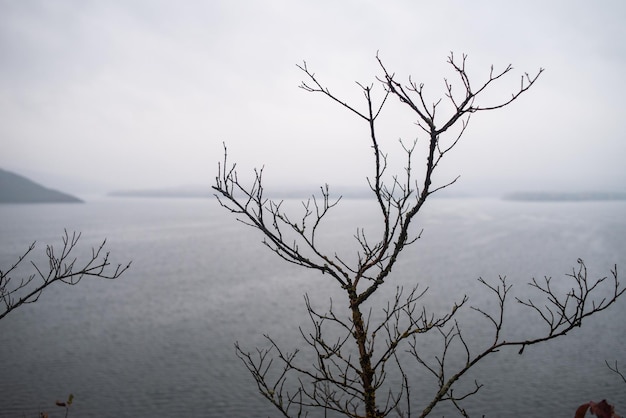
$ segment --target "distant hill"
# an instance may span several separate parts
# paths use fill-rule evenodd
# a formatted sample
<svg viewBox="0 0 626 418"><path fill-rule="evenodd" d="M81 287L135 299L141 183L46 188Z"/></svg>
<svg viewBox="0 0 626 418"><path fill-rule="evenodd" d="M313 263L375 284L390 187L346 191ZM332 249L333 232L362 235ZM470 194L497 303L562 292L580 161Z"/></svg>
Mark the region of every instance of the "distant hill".
<svg viewBox="0 0 626 418"><path fill-rule="evenodd" d="M503 200L522 201L568 201L572 202L577 201L599 201L626 200L626 193L616 192L579 192L575 193L559 192L516 192L504 196Z"/></svg>
<svg viewBox="0 0 626 418"><path fill-rule="evenodd" d="M22 176L0 169L0 203L79 203L83 201L68 194L64 193L44 187Z"/></svg>
<svg viewBox="0 0 626 418"><path fill-rule="evenodd" d="M161 198L213 198L215 192L208 186L184 186L162 189L128 190L119 190L108 193L109 196L120 197ZM283 189L279 188L269 189L265 189L265 196L272 199L308 199L313 193L319 196L320 192L319 187L311 187L311 189L288 187ZM331 197L337 197L341 196L345 198L368 198L372 197L372 192L367 189L361 189L344 187L342 188L331 188Z"/></svg>
<svg viewBox="0 0 626 418"><path fill-rule="evenodd" d="M212 197L211 189L208 187L181 186L172 188L158 189L130 190L121 190L113 191L108 193L109 196L120 197L158 198L205 198Z"/></svg>
<svg viewBox="0 0 626 418"><path fill-rule="evenodd" d="M118 197L157 198L213 198L215 191L208 186L183 186L161 189L125 190L118 190L107 193L109 196ZM264 196L271 199L307 199L314 195L319 198L321 192L319 186L303 187L297 187L290 186L282 188L278 187L264 189ZM331 198L336 198L341 197L347 199L372 199L376 197L369 188L344 186L330 187ZM445 191L433 195L434 198L445 197L457 198L472 197L471 195L460 193L450 193Z"/></svg>

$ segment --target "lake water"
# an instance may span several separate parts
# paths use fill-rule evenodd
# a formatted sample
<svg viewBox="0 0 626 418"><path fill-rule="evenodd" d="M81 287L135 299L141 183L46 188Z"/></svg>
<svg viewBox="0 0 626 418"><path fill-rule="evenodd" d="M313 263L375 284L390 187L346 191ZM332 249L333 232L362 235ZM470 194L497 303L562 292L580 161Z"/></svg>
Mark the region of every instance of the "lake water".
<svg viewBox="0 0 626 418"><path fill-rule="evenodd" d="M116 281L84 279L77 287L57 285L46 290L38 302L16 310L0 322L0 417L38 417L41 410L62 418L64 410L53 404L73 392L75 399L69 417L256 417L279 416L258 393L255 383L233 351L235 340L252 351L267 332L287 350L303 348L298 326L310 326L302 297L307 292L316 306L324 308L333 296L334 306L345 306L336 285L326 277L285 264L260 243L262 237L208 199L165 199L99 198L80 205L0 205L0 268L5 269L36 239L39 260L47 244L59 245L63 229L82 231L80 248L87 251L106 237L113 263L133 260L132 268ZM421 239L407 250L378 297L374 317L397 286L430 288L424 302L429 309L443 311L467 294L471 304L492 310L495 302L476 281L480 277L493 282L505 274L517 296L528 296L527 282L533 277L552 276L558 286L582 257L593 277L609 275L614 264L626 269L626 202L534 203L510 202L493 199L433 199L415 223L424 230ZM516 349L504 350L480 363L465 381L471 386L475 378L485 386L464 404L472 415L492 417L540 416L571 417L579 404L605 398L615 405L619 414L626 414L626 384L603 363L617 361L626 372L626 297L564 338L527 349L519 356ZM353 234L360 225L373 235L379 229L372 200L344 200L323 231L322 246L354 260ZM431 376L413 364L407 369L413 384L412 412L420 410L433 389ZM544 325L511 304L509 335L523 335L541 330ZM489 337L489 327L467 308L459 317L468 342L480 345L481 337ZM451 407L442 407L431 416L458 416Z"/></svg>

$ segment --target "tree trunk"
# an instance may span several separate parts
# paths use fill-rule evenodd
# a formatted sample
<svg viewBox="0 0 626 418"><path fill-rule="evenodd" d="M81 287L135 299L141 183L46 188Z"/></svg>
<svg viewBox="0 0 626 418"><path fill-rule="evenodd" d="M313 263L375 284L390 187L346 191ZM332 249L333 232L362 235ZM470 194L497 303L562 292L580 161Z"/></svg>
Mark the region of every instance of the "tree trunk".
<svg viewBox="0 0 626 418"><path fill-rule="evenodd" d="M373 385L374 375L374 371L371 364L371 355L367 349L367 333L360 308L360 306L357 301L357 294L352 289L349 293L351 303L350 307L352 311L352 319L354 327L353 335L355 339L359 352L359 361L361 369L360 375L364 398L365 414L365 418L377 418L379 415L376 405L376 391Z"/></svg>

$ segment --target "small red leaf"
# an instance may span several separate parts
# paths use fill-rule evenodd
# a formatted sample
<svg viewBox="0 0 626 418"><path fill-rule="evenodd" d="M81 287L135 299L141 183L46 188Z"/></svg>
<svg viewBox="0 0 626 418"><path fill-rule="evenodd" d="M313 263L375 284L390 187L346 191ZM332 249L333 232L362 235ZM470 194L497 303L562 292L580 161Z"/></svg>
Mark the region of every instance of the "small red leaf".
<svg viewBox="0 0 626 418"><path fill-rule="evenodd" d="M575 418L584 418L587 411L590 405L590 403L586 403L588 404L584 404L578 407L575 414Z"/></svg>
<svg viewBox="0 0 626 418"><path fill-rule="evenodd" d="M606 402L606 400L602 400L601 402L596 403L592 401L586 404L579 406L576 411L575 418L584 418L587 411L599 418L619 418L614 412L614 407Z"/></svg>
<svg viewBox="0 0 626 418"><path fill-rule="evenodd" d="M606 402L606 400L602 400L602 401L598 403L590 402L590 412L595 415L599 418L610 418L614 417L614 407Z"/></svg>

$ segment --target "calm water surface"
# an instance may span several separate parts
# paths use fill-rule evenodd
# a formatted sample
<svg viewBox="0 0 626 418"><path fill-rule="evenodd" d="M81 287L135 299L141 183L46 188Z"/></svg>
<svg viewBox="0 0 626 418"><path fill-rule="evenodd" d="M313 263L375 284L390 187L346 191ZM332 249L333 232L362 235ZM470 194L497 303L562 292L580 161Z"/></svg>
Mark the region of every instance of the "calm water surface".
<svg viewBox="0 0 626 418"><path fill-rule="evenodd" d="M100 198L81 205L0 205L0 268L6 269L32 241L38 241L35 260L44 254L46 244L59 244L64 229L82 231L81 249L88 250L106 237L113 262L133 260L132 269L116 281L85 280L76 287L58 286L48 289L37 303L16 310L0 322L0 417L37 417L40 411L48 411L51 417L64 415L64 410L53 403L75 394L70 417L262 417L277 416L257 392L254 382L234 353L234 341L252 349L263 342L263 333L269 333L288 350L301 347L298 326L309 327L302 294L308 293L316 306L326 308L330 297L341 307L336 286L327 279L285 264L260 244L261 236L238 222L210 199L140 199ZM572 270L578 257L585 259L592 277L609 275L612 265L626 266L626 202L525 203L483 199L435 199L418 221L423 237L407 250L378 301L393 297L396 286L429 288L426 308L444 310L467 294L472 304L489 309L496 305L475 279L495 280L505 274L517 296L528 295L525 285L532 277L552 276L560 284ZM579 403L606 398L617 406L618 413L626 414L626 385L604 365L604 360L618 361L626 371L626 299L580 329L558 341L526 349L523 355L504 350L478 366L466 381L471 386L475 378L485 386L464 404L470 413L492 417L539 416L570 417ZM351 261L355 258L354 233L359 225L374 237L379 228L372 202L365 200L343 200L324 232L323 246ZM413 365L408 371L414 385L412 409L417 411L432 391L430 377ZM480 344L481 337L489 336L489 327L468 309L459 317L469 342ZM511 336L541 331L542 324L513 308L507 318ZM441 408L433 416L457 416L450 408Z"/></svg>

